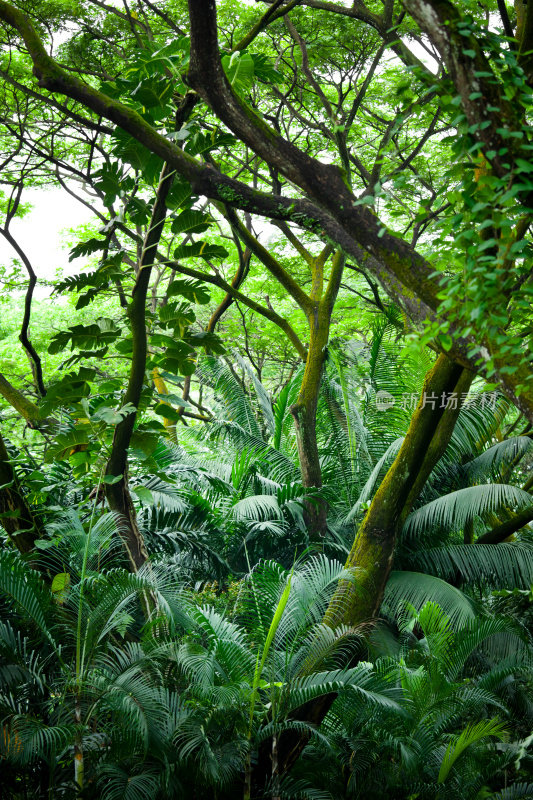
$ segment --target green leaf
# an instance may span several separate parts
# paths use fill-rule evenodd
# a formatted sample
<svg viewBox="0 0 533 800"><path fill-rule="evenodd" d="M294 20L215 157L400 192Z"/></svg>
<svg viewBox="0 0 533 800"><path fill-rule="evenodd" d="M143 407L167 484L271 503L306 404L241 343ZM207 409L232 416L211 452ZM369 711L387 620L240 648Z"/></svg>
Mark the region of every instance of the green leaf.
<svg viewBox="0 0 533 800"><path fill-rule="evenodd" d="M54 335L48 348L48 353L53 354L63 352L69 344L72 351L76 349L85 350L92 350L96 351L99 348L106 347L117 339L121 332L121 330L112 319L101 317L94 323L90 325L74 325L67 330Z"/></svg>
<svg viewBox="0 0 533 800"><path fill-rule="evenodd" d="M448 334L440 334L439 339L439 341L441 345L445 351L449 351L453 345L453 341L452 337Z"/></svg>
<svg viewBox="0 0 533 800"><path fill-rule="evenodd" d="M222 340L217 334L212 332L201 331L193 333L188 332L184 337L184 340L193 347L200 347L208 349L214 354L224 354L226 349Z"/></svg>
<svg viewBox="0 0 533 800"><path fill-rule="evenodd" d="M184 234L201 233L207 230L210 226L212 222L212 217L204 212L192 209L184 209L172 222L171 229L174 234Z"/></svg>
<svg viewBox="0 0 533 800"><path fill-rule="evenodd" d="M46 460L48 463L52 462L56 459L61 459L71 454L76 448L87 447L94 438L90 426L87 424L77 426L70 430L56 436L55 440L46 452Z"/></svg>
<svg viewBox="0 0 533 800"><path fill-rule="evenodd" d="M154 413L160 416L173 422L179 422L182 418L181 414L171 405L167 402L162 401L156 404L154 408Z"/></svg>
<svg viewBox="0 0 533 800"><path fill-rule="evenodd" d="M254 60L250 54L246 52L241 53L237 51L230 56L226 55L222 57L222 65L229 82L238 93L245 93L252 87L255 73L255 69Z"/></svg>
<svg viewBox="0 0 533 800"><path fill-rule="evenodd" d="M143 486L136 486L131 489L137 496L142 503L149 505L153 505L154 499L152 493L147 487Z"/></svg>
<svg viewBox="0 0 533 800"><path fill-rule="evenodd" d="M271 60L264 54L256 54L252 53L251 56L254 67L254 74L258 79L271 84L278 84L283 82L283 76L274 66Z"/></svg>
<svg viewBox="0 0 533 800"><path fill-rule="evenodd" d="M178 304L175 300L159 307L158 314L162 327L167 328L173 328L179 332L179 336L182 337L189 326L195 321L196 317L191 307L185 303Z"/></svg>
<svg viewBox="0 0 533 800"><path fill-rule="evenodd" d="M54 595L56 600L60 603L63 603L69 591L71 583L70 573L64 572L55 575L52 581L51 590Z"/></svg>
<svg viewBox="0 0 533 800"><path fill-rule="evenodd" d="M174 211L184 207L188 207L193 201L190 184L183 182L179 182L175 181L172 186L167 197L166 203L168 208Z"/></svg>
<svg viewBox="0 0 533 800"><path fill-rule="evenodd" d="M445 753L439 772L437 782L442 783L447 779L454 764L464 751L470 746L481 739L489 736L493 736L502 739L506 731L505 727L500 723L498 719L491 719L480 722L470 724L463 730L459 736L454 736Z"/></svg>
<svg viewBox="0 0 533 800"><path fill-rule="evenodd" d="M203 241L187 244L183 244L177 247L174 252L174 257L176 260L188 258L194 258L201 257L205 259L220 259L228 257L229 253L225 248L220 245L212 244Z"/></svg>
<svg viewBox="0 0 533 800"><path fill-rule="evenodd" d="M129 403L118 409L115 409L104 406L100 406L91 417L94 421L102 421L109 425L117 425L127 416L131 414L136 413L137 409L133 404Z"/></svg>
<svg viewBox="0 0 533 800"><path fill-rule="evenodd" d="M103 478L103 483L107 485L113 485L119 483L123 478L123 474L115 476L113 475L105 475Z"/></svg>
<svg viewBox="0 0 533 800"><path fill-rule="evenodd" d="M107 239L100 239L93 238L80 243L72 248L69 255L69 262L77 258L87 256L104 249L107 245Z"/></svg>
<svg viewBox="0 0 533 800"><path fill-rule="evenodd" d="M167 290L167 297L181 296L190 301L200 304L207 304L210 300L210 296L208 291L204 285L198 281L191 279L180 279L172 281Z"/></svg>

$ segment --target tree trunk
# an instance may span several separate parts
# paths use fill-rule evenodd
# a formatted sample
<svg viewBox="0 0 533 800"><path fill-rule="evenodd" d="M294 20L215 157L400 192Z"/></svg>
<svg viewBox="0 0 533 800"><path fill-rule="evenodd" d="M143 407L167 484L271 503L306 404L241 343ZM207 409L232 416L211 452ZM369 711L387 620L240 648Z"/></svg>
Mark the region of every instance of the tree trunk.
<svg viewBox="0 0 533 800"><path fill-rule="evenodd" d="M379 487L368 511L357 532L346 566L357 570L357 584L341 580L323 621L333 628L342 624L356 626L373 621L377 616L391 569L398 530L409 509L421 490L431 471L443 454L451 437L461 407L440 407L442 397L460 391L466 391L473 377L470 372L441 355L427 375L419 403L414 413L402 447ZM296 732L287 732L278 739L278 770L282 776L293 766L307 743L307 738ZM335 698L335 693L309 702L295 713L295 718L318 726L323 720ZM271 773L270 748L266 742L260 751L253 784L259 789Z"/></svg>
<svg viewBox="0 0 533 800"><path fill-rule="evenodd" d="M360 526L345 566L357 569L357 585L347 582L341 582L329 607L324 622L334 628L341 624L356 625L375 619L381 604L386 583L391 569L397 534L402 522L437 462L443 454L450 440L460 408L440 408L441 397L463 390L470 383L472 375L442 354L426 377L421 398L413 416L401 448L379 487L368 511Z"/></svg>
<svg viewBox="0 0 533 800"><path fill-rule="evenodd" d="M127 552L131 570L135 572L149 559L142 535L139 529L127 479L128 451L133 431L145 376L147 356L146 301L151 272L166 217L166 199L172 183L174 173L166 164L162 171L154 205L139 264L139 270L131 302L128 309L132 332L132 359L128 384L123 400L123 405L130 404L135 407L135 411L125 416L116 428L111 452L106 469L106 476L119 479L115 482L105 484L106 495L110 509L121 517L121 536Z"/></svg>
<svg viewBox="0 0 533 800"><path fill-rule="evenodd" d="M40 536L39 528L22 492L3 439L0 433L0 523L21 554L27 554L32 552L36 541Z"/></svg>
<svg viewBox="0 0 533 800"><path fill-rule="evenodd" d="M309 348L302 382L296 402L290 409L294 421L303 488L322 488L322 475L317 441L316 420L319 393L329 334L330 316L325 314L317 302L317 307L309 318L309 327L310 333ZM327 528L327 506L325 501L312 498L305 502L304 516L311 540L318 540L325 535Z"/></svg>

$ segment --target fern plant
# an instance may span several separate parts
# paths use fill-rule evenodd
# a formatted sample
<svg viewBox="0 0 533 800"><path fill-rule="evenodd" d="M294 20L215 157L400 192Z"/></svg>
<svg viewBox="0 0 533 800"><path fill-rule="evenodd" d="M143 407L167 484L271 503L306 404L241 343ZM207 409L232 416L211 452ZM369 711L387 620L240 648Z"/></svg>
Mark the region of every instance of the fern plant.
<svg viewBox="0 0 533 800"><path fill-rule="evenodd" d="M419 797L423 800L492 797L490 790L515 780L518 793L520 780L530 770L531 756L523 753L523 731L531 721L531 710L526 702L521 708L521 720L512 702L514 688L528 686L532 673L531 646L520 627L509 628L509 619L478 617L454 630L450 620L435 603L426 603L419 612L406 610L398 637L392 636L384 629L378 629L373 635L374 669L377 675L385 676L399 691L398 705L391 706L356 703L345 690L340 693L323 726L334 749L333 754L316 742L309 747L306 758L298 769L313 775L316 787L328 787L337 798ZM502 658L502 639L513 639L513 645Z"/></svg>

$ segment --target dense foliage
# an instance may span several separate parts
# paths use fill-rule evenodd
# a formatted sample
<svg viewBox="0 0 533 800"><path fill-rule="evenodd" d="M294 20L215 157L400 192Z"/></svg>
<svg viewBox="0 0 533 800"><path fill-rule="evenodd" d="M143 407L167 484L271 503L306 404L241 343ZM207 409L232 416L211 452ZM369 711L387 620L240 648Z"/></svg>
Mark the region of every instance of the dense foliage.
<svg viewBox="0 0 533 800"><path fill-rule="evenodd" d="M515 800L533 798L533 497L533 451L531 198L533 5L532 1L360 0L189 1L1 0L0 231L14 258L1 266L0 393L0 770L2 797L118 800L340 798L412 800ZM83 204L91 219L63 236L70 266L53 277L28 257L28 198L45 189Z"/></svg>

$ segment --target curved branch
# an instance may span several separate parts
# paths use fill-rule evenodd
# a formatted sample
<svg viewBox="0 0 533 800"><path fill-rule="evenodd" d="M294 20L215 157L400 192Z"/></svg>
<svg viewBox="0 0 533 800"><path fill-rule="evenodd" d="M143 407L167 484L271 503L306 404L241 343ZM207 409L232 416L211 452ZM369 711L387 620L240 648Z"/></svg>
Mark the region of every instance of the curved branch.
<svg viewBox="0 0 533 800"><path fill-rule="evenodd" d="M0 373L0 395L24 418L29 428L40 430L48 430L56 424L51 418L41 418L38 406L30 400L19 390L15 387Z"/></svg>
<svg viewBox="0 0 533 800"><path fill-rule="evenodd" d="M219 276L210 275L174 262L164 262L177 272L194 278L198 280L207 282L220 288L237 300L279 327L286 335L303 361L307 359L307 349L289 323L272 309L266 308L257 302L245 295Z"/></svg>
<svg viewBox="0 0 533 800"><path fill-rule="evenodd" d="M9 225L18 208L22 189L22 182L18 188L14 201L7 214L5 226L0 228L0 233L15 251L20 258L28 274L28 285L25 297L24 312L19 339L29 358L37 390L42 398L47 394L43 379L42 362L29 337L29 331L33 294L37 281L36 274L28 257L9 230Z"/></svg>
<svg viewBox="0 0 533 800"><path fill-rule="evenodd" d="M510 536L526 526L529 522L533 521L533 505L530 505L510 518L510 519L486 532L477 538L475 544L497 544L504 541Z"/></svg>
<svg viewBox="0 0 533 800"><path fill-rule="evenodd" d="M243 250L239 239L235 235L235 242L238 253L239 265L231 283L231 287L237 290L240 288L248 273L252 254L249 248ZM209 320L206 330L209 332L213 332L221 318L234 301L233 294L227 293L212 314Z"/></svg>

